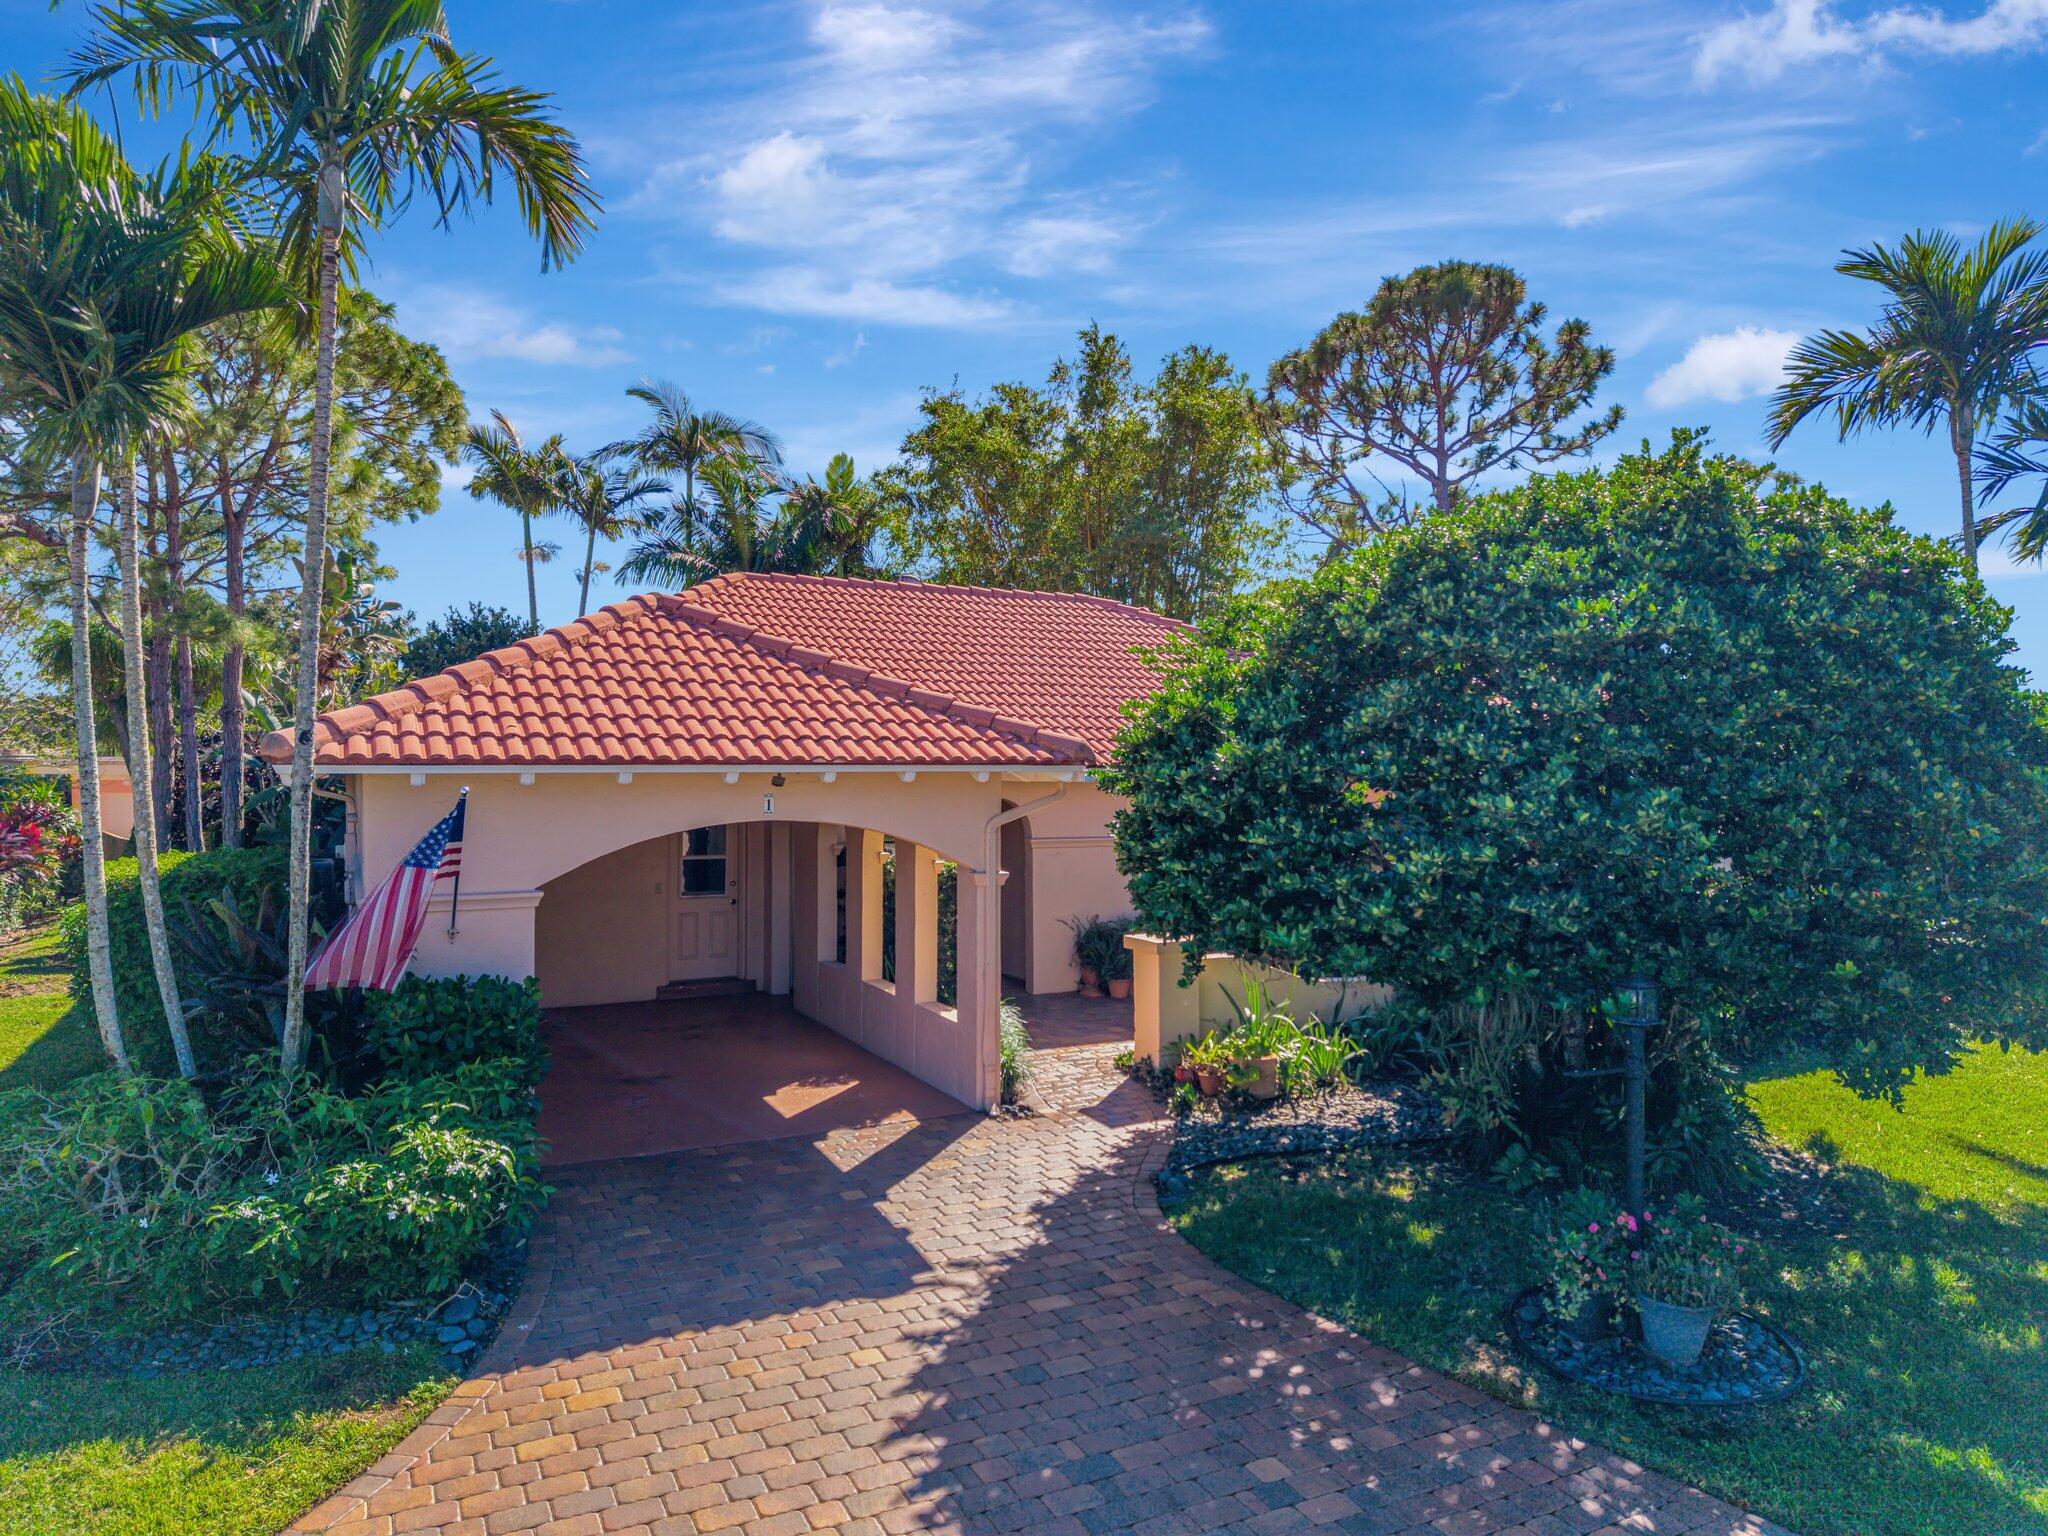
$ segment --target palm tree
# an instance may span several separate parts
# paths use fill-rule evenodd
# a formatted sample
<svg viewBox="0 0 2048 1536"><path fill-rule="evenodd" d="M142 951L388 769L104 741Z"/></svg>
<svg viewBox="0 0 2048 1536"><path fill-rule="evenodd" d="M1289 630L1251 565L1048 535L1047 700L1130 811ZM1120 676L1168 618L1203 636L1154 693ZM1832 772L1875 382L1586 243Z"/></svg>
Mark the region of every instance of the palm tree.
<svg viewBox="0 0 2048 1536"><path fill-rule="evenodd" d="M535 565L551 551L536 550L532 537L532 519L561 509L565 476L571 462L559 433L529 450L514 424L502 412L493 410L491 425L471 425L462 451L476 469L467 487L472 497L494 499L519 514L522 528L522 556L526 569L529 594L529 618L533 633L539 630Z"/></svg>
<svg viewBox="0 0 2048 1536"><path fill-rule="evenodd" d="M697 483L707 467L723 461L778 466L783 455L776 436L760 425L716 411L698 411L684 392L667 381L645 381L628 389L629 396L653 408L655 418L633 436L607 449L632 455L645 469L661 474L682 476L683 488L680 505L691 515L697 510Z"/></svg>
<svg viewBox="0 0 2048 1536"><path fill-rule="evenodd" d="M610 540L622 537L636 524L638 505L648 497L669 492L667 483L636 473L630 466L617 463L617 454L602 449L568 464L558 498L560 507L584 526L586 533L586 551L580 575L579 615L589 612L590 583L596 569L595 544L600 537Z"/></svg>
<svg viewBox="0 0 2048 1536"><path fill-rule="evenodd" d="M313 781L312 730L319 661L340 268L353 256L364 225L375 227L427 191L443 223L494 194L500 176L511 182L524 223L541 244L543 270L573 258L593 225L597 205L575 139L548 116L546 95L497 83L487 60L455 51L439 0L119 0L94 6L99 35L74 59L73 92L127 73L143 109L156 112L181 92L193 95L216 140L252 140L251 177L276 200L287 250L317 292L315 390L301 596L292 776L286 1010L281 1056L287 1071L303 1063L306 1043L302 983L307 955Z"/></svg>
<svg viewBox="0 0 2048 1536"><path fill-rule="evenodd" d="M810 478L785 485L782 514L785 569L849 577L865 577L879 574L869 558L869 547L881 522L883 509L880 499L857 477L852 457L842 453L831 458L823 482Z"/></svg>
<svg viewBox="0 0 2048 1536"><path fill-rule="evenodd" d="M749 459L713 458L697 470L707 495L701 506L680 498L642 526L643 535L630 549L620 571L630 580L681 588L728 571L783 570L783 546L778 520L770 514L768 504L779 486Z"/></svg>
<svg viewBox="0 0 2048 1536"><path fill-rule="evenodd" d="M220 320L285 303L291 292L269 251L238 244L223 217L219 169L202 160L139 178L113 143L77 105L35 95L17 79L0 80L0 379L35 451L70 458L72 675L82 817L91 834L100 826L88 565L103 468L110 460L120 468L118 530L128 750L135 786L135 836L141 893L152 959L179 1069L188 1078L196 1072L163 919L157 876L155 814L146 786L150 759L141 656L140 579L136 558L135 455L149 430L186 414L192 338ZM131 1070L113 988L103 854L96 834L83 839L89 970L103 1041L118 1070Z"/></svg>
<svg viewBox="0 0 2048 1536"><path fill-rule="evenodd" d="M2033 504L2022 503L1992 515L1980 524L1980 533L1986 537L2009 529L2015 556L2038 564L2048 552L2048 398L2032 398L2020 404L1995 439L1978 450L1977 462L1982 478L1981 500L1988 501L2001 495L2019 480L2039 477L2041 485Z"/></svg>
<svg viewBox="0 0 2048 1536"><path fill-rule="evenodd" d="M1836 271L1877 284L1887 294L1880 320L1864 335L1827 329L1803 341L1788 360L1788 378L1775 394L1767 428L1774 449L1814 411L1832 410L1842 440L1868 426L1912 425L1928 432L1945 422L1957 470L1961 510L1961 549L1972 571L1976 570L1978 537L1973 457L1978 434L2039 385L2034 353L2048 342L2048 254L2027 249L2042 227L2030 218L1998 222L1968 251L1947 232L1914 232L1892 250L1880 245L1846 252Z"/></svg>

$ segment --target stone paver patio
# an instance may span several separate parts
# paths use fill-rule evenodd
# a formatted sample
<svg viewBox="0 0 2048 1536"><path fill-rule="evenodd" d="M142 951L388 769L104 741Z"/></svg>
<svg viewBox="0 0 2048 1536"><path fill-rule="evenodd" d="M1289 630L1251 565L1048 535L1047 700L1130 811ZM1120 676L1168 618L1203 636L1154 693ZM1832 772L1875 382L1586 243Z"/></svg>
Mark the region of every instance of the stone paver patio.
<svg viewBox="0 0 2048 1536"><path fill-rule="evenodd" d="M535 1237L528 1286L490 1359L398 1450L297 1525L350 1536L653 1533L956 1532L1140 1533L1329 1531L1440 1536L1776 1532L1776 1527L1637 1467L1308 1315L1211 1265L1162 1223L1148 1174L1165 1148L1153 1098L1094 1061L1055 1062L1062 1112L1021 1120L957 1117L568 1168Z"/></svg>

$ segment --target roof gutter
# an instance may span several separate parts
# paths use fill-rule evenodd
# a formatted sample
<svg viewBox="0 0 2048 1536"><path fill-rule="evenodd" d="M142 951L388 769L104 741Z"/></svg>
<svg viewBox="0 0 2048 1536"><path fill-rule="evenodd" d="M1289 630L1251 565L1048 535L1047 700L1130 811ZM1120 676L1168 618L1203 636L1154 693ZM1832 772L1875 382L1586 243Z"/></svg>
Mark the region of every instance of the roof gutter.
<svg viewBox="0 0 2048 1536"><path fill-rule="evenodd" d="M977 924L977 983L989 992L990 1017L1000 1022L1001 982L998 951L990 948L999 941L1001 918L1000 832L1003 827L1063 798L1068 784L1062 780L1050 793L994 813L985 823L983 835L983 908ZM990 1039L985 1028L977 1031L976 1042L977 1084L986 1085L988 1077ZM990 1108L992 1113L1000 1101L1000 1088Z"/></svg>

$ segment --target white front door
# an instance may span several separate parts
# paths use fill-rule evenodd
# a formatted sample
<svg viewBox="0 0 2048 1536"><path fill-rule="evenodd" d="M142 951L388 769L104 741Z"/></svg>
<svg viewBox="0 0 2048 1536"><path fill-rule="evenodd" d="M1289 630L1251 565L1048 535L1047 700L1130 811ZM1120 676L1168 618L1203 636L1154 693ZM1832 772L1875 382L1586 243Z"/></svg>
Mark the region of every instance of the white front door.
<svg viewBox="0 0 2048 1536"><path fill-rule="evenodd" d="M737 976L740 968L744 839L737 835L738 829L718 825L691 830L677 840L678 864L672 925L670 979L679 981Z"/></svg>

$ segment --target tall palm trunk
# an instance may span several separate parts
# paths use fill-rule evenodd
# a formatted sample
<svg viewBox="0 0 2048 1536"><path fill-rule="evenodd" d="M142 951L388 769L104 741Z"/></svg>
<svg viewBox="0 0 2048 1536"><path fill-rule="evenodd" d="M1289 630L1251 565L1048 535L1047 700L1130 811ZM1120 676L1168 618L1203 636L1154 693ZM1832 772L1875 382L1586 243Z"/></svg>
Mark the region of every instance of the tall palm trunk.
<svg viewBox="0 0 2048 1536"><path fill-rule="evenodd" d="M141 585L138 540L137 470L132 455L123 466L117 493L117 548L121 579L120 610L132 764L138 775L148 770L152 757L150 725L142 659ZM158 820L153 798L137 794L134 807L134 844L142 909L153 966L179 1073L189 1080L197 1073L165 927L158 870Z"/></svg>
<svg viewBox="0 0 2048 1536"><path fill-rule="evenodd" d="M300 641L294 707L294 743L290 797L287 996L281 1055L285 1071L298 1070L306 1056L304 980L308 955L313 797L313 735L324 586L329 463L332 433L337 332L338 253L348 194L343 165L329 153L322 157L319 194L319 286L314 410L309 457L308 506L304 540L304 573L299 607Z"/></svg>
<svg viewBox="0 0 2048 1536"><path fill-rule="evenodd" d="M221 698L221 749L222 847L242 847L243 734L245 727L245 709L242 693L244 650L241 626L246 604L245 533L241 515L233 506L232 487L223 485L222 492L226 603L230 628L222 663Z"/></svg>
<svg viewBox="0 0 2048 1536"><path fill-rule="evenodd" d="M530 625L533 633L539 633L536 576L533 546L531 536L531 510L521 507L523 549L529 595Z"/></svg>
<svg viewBox="0 0 2048 1536"><path fill-rule="evenodd" d="M69 542L70 613L72 628L72 686L77 747L78 790L82 828L82 870L89 973L96 1017L104 1048L118 1072L133 1073L118 1018L112 968L98 765L98 743L91 673L91 617L87 584L90 538L98 500L100 465L92 454L81 447L74 455L71 484L72 525ZM144 793L142 780L131 774L139 807Z"/></svg>
<svg viewBox="0 0 2048 1536"><path fill-rule="evenodd" d="M581 576L581 588L579 598L578 616L589 613L589 595L597 527L595 520L591 520L587 529L586 553Z"/></svg>
<svg viewBox="0 0 2048 1536"><path fill-rule="evenodd" d="M162 456L163 513L165 540L165 561L172 601L179 609L173 642L172 669L173 694L171 702L177 730L179 773L184 792L183 847L192 852L204 851L204 808L197 721L193 649L181 603L186 583L183 519L184 491L173 448L166 443Z"/></svg>
<svg viewBox="0 0 2048 1536"><path fill-rule="evenodd" d="M1956 457L1961 503L1961 547L1967 565L1974 574L1979 568L1979 557L1975 507L1973 462L1974 448L1974 417L1969 411L1952 406L1950 416L1952 446Z"/></svg>

